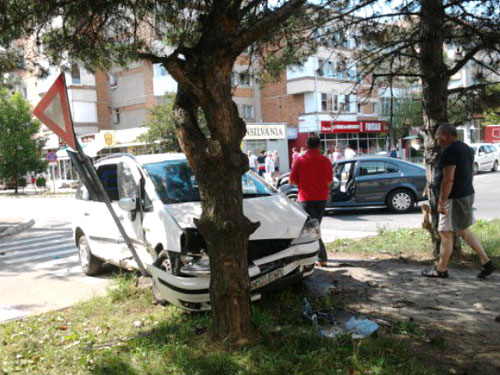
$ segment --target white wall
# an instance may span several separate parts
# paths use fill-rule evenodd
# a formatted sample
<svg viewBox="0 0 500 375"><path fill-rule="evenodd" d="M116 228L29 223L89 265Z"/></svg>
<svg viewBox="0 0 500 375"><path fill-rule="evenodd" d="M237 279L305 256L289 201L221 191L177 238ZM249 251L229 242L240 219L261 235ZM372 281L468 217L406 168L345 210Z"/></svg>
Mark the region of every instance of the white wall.
<svg viewBox="0 0 500 375"><path fill-rule="evenodd" d="M95 102L91 102L73 101L72 104L72 109L73 121L77 123L97 123L97 107Z"/></svg>

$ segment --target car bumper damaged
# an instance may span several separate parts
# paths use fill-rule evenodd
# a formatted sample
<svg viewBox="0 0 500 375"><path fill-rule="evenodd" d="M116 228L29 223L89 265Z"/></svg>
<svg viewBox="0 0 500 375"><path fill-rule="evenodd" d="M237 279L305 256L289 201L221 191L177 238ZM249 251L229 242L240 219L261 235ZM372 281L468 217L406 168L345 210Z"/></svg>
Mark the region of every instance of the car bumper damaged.
<svg viewBox="0 0 500 375"><path fill-rule="evenodd" d="M281 288L299 281L313 272L319 249L319 241L316 240L308 243L292 245L280 251L254 259L250 253L251 244L249 247L249 273L251 292L251 300L255 301L261 298L261 293ZM210 283L209 262L204 262L202 266L195 269L187 267L181 267L179 275L175 275L168 271L154 264L148 266L157 290L164 299L174 305L187 310L202 311L211 310L209 287Z"/></svg>

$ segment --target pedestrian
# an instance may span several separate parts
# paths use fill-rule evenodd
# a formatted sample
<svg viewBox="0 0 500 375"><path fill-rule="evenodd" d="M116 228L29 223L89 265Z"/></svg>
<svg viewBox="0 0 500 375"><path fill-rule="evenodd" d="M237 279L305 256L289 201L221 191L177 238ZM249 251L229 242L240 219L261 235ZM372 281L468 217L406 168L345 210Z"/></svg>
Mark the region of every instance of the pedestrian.
<svg viewBox="0 0 500 375"><path fill-rule="evenodd" d="M296 147L292 147L292 169L295 162L300 156L299 152L298 152Z"/></svg>
<svg viewBox="0 0 500 375"><path fill-rule="evenodd" d="M257 165L257 156L252 153L253 152L249 150L247 153L249 162L249 169L254 172L256 172Z"/></svg>
<svg viewBox="0 0 500 375"><path fill-rule="evenodd" d="M308 150L305 155L298 159L293 166L290 176L290 184L294 184L298 186L298 201L311 218L315 218L321 223L326 204L329 198L329 192L333 179L332 165L330 159L320 154L319 150L320 144L320 139L316 136L310 136L307 141ZM318 265L323 267L327 265L328 256L323 242L320 238L320 247L318 257Z"/></svg>
<svg viewBox="0 0 500 375"><path fill-rule="evenodd" d="M344 151L344 156L346 159L350 159L355 157L356 156L356 152L349 146L351 145L347 145L346 149Z"/></svg>
<svg viewBox="0 0 500 375"><path fill-rule="evenodd" d="M265 172L265 167L266 151L261 149L260 154L257 158L257 164L258 172L259 176L263 176Z"/></svg>
<svg viewBox="0 0 500 375"><path fill-rule="evenodd" d="M332 154L332 161L335 162L341 159L342 158L342 154L340 148L337 146L336 146L333 153Z"/></svg>
<svg viewBox="0 0 500 375"><path fill-rule="evenodd" d="M265 179L268 183L273 184L274 180L275 166L273 158L273 153L270 151L267 152L267 156L265 159Z"/></svg>
<svg viewBox="0 0 500 375"><path fill-rule="evenodd" d="M280 158L279 154L277 150L276 149L273 153L274 169L274 176L275 178L279 177L280 173Z"/></svg>
<svg viewBox="0 0 500 375"><path fill-rule="evenodd" d="M394 147L392 147L389 155L392 158L396 158L398 157L396 148Z"/></svg>
<svg viewBox="0 0 500 375"><path fill-rule="evenodd" d="M484 278L492 273L495 268L485 252L481 243L469 228L474 222L472 205L474 200L474 190L472 182L473 176L474 151L467 145L457 139L457 132L455 126L448 124L441 124L436 131L436 142L442 149L437 164L437 169L434 178L434 182L439 199L437 209L440 215L438 229L441 240L440 251L440 258L437 266L433 269L422 271L422 275L427 277L448 278L448 262L453 250L453 243L454 231L461 236L480 258L481 270L478 274L477 278Z"/></svg>

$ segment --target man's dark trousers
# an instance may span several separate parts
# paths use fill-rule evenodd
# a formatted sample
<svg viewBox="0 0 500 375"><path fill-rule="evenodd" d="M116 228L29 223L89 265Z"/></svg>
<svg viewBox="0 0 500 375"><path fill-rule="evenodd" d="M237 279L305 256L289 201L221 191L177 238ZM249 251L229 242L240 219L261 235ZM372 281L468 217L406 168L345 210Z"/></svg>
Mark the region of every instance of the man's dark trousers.
<svg viewBox="0 0 500 375"><path fill-rule="evenodd" d="M320 224L324 213L327 200L323 201L305 201L299 202L304 209L310 217L318 220ZM318 257L320 261L327 261L328 259L325 247L321 237L319 241L320 245L320 248Z"/></svg>

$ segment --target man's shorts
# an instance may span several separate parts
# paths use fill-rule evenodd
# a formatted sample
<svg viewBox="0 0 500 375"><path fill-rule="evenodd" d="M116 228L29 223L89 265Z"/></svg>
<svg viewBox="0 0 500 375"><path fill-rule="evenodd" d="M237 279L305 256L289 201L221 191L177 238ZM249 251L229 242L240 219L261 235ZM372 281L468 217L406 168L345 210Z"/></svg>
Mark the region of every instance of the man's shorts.
<svg viewBox="0 0 500 375"><path fill-rule="evenodd" d="M474 201L474 194L465 197L454 199L448 199L445 206L447 210L447 215L440 214L438 229L439 232L453 232L465 229L474 224L474 218L472 206Z"/></svg>

